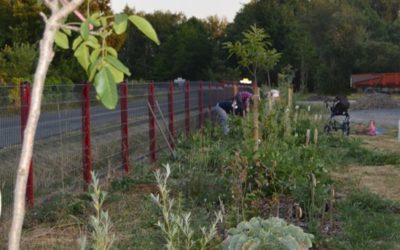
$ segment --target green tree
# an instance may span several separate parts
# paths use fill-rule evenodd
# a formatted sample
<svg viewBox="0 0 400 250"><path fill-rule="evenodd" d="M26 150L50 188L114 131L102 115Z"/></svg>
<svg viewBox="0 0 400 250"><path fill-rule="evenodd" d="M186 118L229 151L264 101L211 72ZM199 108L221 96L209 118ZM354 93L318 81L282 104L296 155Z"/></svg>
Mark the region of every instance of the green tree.
<svg viewBox="0 0 400 250"><path fill-rule="evenodd" d="M11 46L6 45L0 52L0 82L7 83L11 83L13 78L30 78L34 70L35 63L37 58L37 53L36 46L27 43L23 43L19 44L16 43Z"/></svg>
<svg viewBox="0 0 400 250"><path fill-rule="evenodd" d="M228 53L223 47L223 42L225 41L228 24L228 21L224 18L221 19L217 16L208 16L205 21L206 28L209 35L209 40L211 41L212 51L209 52L212 54L211 60L209 62L206 75L204 76L206 79L213 80L222 81L228 79L240 79L241 74L235 67L231 67L227 59Z"/></svg>
<svg viewBox="0 0 400 250"><path fill-rule="evenodd" d="M31 80L34 69L35 64L37 60L37 53L36 46L31 45L27 43L20 44L15 44L11 46L6 45L0 52L0 86L8 84L12 88L1 88L0 91L2 96L8 96L8 102L16 107L19 107L20 101L20 89L19 87L21 82L27 80Z"/></svg>
<svg viewBox="0 0 400 250"><path fill-rule="evenodd" d="M40 12L45 12L42 6L37 4L37 0L17 0L15 1L11 1L12 11L10 14L13 16L12 22L9 28L12 43L22 43L27 42L33 44L37 42L40 38L40 34L42 33L44 25L40 16Z"/></svg>
<svg viewBox="0 0 400 250"><path fill-rule="evenodd" d="M324 92L339 92L348 91L349 87L349 77L355 69L355 64L358 58L362 57L361 50L367 35L363 21L363 16L352 6L345 2L328 2L320 0L315 0L312 4L308 18L308 22L311 32L313 41L316 47L316 51L319 59L319 65L317 69L317 89ZM319 32L323 30L328 32Z"/></svg>
<svg viewBox="0 0 400 250"><path fill-rule="evenodd" d="M270 38L268 34L262 28L258 28L254 25L252 25L249 30L243 33L243 42L238 41L234 43L230 42L225 42L225 48L229 50L230 56L235 55L238 59L238 63L243 67L247 69L252 76L255 82L257 82L257 75L258 71L267 70L268 72L274 67L282 55L274 49L269 49L269 46L271 46Z"/></svg>
<svg viewBox="0 0 400 250"><path fill-rule="evenodd" d="M126 7L123 13L130 14L136 14L144 17L151 22L156 31L161 43L158 47L133 27L128 27L127 32L127 39L119 54L122 62L129 68L131 69L134 76L139 79L143 79L166 80L161 77L167 74L164 73L160 74L160 70L170 70L169 63L167 56L165 56L165 62L163 55L171 51L166 51L165 47L168 47L167 42L170 39L175 36L181 23L185 21L185 18L183 14L174 14L170 12L165 12L157 11L151 14L138 13L133 9ZM155 69L155 64L161 64L160 69ZM158 72L159 77L155 76L155 71Z"/></svg>
<svg viewBox="0 0 400 250"><path fill-rule="evenodd" d="M260 28L267 30L270 37L270 41L273 47L282 54L281 58L274 69L269 71L269 74L265 75L261 73L257 78L266 79L270 78L269 82L275 82L277 79L277 74L282 67L289 64L293 65L299 71L300 81L303 86L309 85L311 89L315 70L314 68L316 55L314 46L311 41L311 37L305 21L311 1L291 1L269 0L259 0L257 1L252 1L241 9L235 18L233 23L228 26L227 35L229 41L241 39L241 33L247 29L250 25L255 24Z"/></svg>
<svg viewBox="0 0 400 250"><path fill-rule="evenodd" d="M0 23L3 25L0 25L0 48L2 48L6 42L10 42L11 39L9 30L9 26L11 25L13 17L12 18L10 1L6 0L0 0Z"/></svg>
<svg viewBox="0 0 400 250"><path fill-rule="evenodd" d="M179 25L175 34L167 39L163 46L160 47L160 54L155 58L154 75L155 79L170 79L181 76L187 79L195 79L199 80L205 78L207 74L207 70L213 57L213 42L211 39L204 22L196 18L192 18Z"/></svg>

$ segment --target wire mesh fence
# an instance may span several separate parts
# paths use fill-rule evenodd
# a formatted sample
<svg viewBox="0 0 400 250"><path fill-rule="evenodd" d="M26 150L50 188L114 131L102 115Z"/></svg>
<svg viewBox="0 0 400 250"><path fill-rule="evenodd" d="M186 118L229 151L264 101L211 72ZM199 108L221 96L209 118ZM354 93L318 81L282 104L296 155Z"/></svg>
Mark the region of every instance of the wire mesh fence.
<svg viewBox="0 0 400 250"><path fill-rule="evenodd" d="M233 97L233 82L187 81L179 84L172 82L142 83L127 82L119 91L120 101L115 110L107 110L97 101L95 91L87 83L70 85L56 84L50 85L45 88L41 114L36 133L32 164L32 197L26 197L37 204L53 196L83 190L88 180L88 171L94 170L102 176L120 175L128 171L135 173L135 167L141 162L151 161L152 154L156 156L161 152L167 152L172 145L171 138L199 128L204 121L204 113L219 101ZM21 84L21 86L0 86L0 187L3 199L3 218L7 218L11 213L14 185L23 136L24 118L29 107L29 98L25 94L29 92L30 84ZM155 104L150 111L148 104L152 97ZM154 95L148 91L152 83L154 87ZM154 115L153 125L151 120ZM153 129L154 133L148 133Z"/></svg>

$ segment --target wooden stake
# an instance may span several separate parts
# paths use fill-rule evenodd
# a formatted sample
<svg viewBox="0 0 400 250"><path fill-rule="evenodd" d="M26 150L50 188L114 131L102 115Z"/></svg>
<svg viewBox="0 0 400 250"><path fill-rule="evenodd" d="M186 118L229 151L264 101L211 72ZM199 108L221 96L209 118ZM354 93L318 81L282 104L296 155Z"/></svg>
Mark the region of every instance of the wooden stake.
<svg viewBox="0 0 400 250"><path fill-rule="evenodd" d="M270 91L268 94L268 110L271 112L273 109L272 94Z"/></svg>
<svg viewBox="0 0 400 250"><path fill-rule="evenodd" d="M294 87L290 86L288 88L288 101L287 108L285 114L285 136L289 136L291 133L291 118L290 120L293 104L293 88Z"/></svg>
<svg viewBox="0 0 400 250"><path fill-rule="evenodd" d="M318 130L316 127L314 130L314 144L317 144L318 142Z"/></svg>
<svg viewBox="0 0 400 250"><path fill-rule="evenodd" d="M288 107L285 111L284 119L284 123L285 127L284 134L285 137L289 137L291 133L291 125L290 114L290 110Z"/></svg>
<svg viewBox="0 0 400 250"><path fill-rule="evenodd" d="M334 226L333 213L333 205L335 197L335 190L333 186L332 185L330 191L329 208L329 216L331 228L332 230Z"/></svg>
<svg viewBox="0 0 400 250"><path fill-rule="evenodd" d="M253 104L253 131L254 147L254 151L257 151L259 147L259 104L259 100L260 92L258 87L256 86L254 87Z"/></svg>
<svg viewBox="0 0 400 250"><path fill-rule="evenodd" d="M398 142L400 142L400 119L398 122Z"/></svg>
<svg viewBox="0 0 400 250"><path fill-rule="evenodd" d="M311 134L310 129L307 129L306 134L306 145L307 147L310 143L310 132Z"/></svg>
<svg viewBox="0 0 400 250"><path fill-rule="evenodd" d="M294 87L290 86L288 88L288 106L289 110L292 110L293 104L293 88Z"/></svg>

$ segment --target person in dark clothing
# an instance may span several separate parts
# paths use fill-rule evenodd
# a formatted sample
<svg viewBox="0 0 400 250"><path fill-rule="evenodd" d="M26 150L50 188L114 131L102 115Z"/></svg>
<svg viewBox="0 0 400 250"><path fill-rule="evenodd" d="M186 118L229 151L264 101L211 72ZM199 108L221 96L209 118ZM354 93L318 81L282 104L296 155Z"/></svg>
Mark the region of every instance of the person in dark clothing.
<svg viewBox="0 0 400 250"><path fill-rule="evenodd" d="M237 104L236 106L235 101L230 100L226 100L224 101L218 102L211 110L211 120L215 126L215 124L217 124L221 126L223 131L223 134L226 135L228 134L230 130L228 125L229 115L227 114L235 114L236 108L237 110Z"/></svg>
<svg viewBox="0 0 400 250"><path fill-rule="evenodd" d="M336 96L334 100L334 104L332 108L331 109L331 116L341 115L345 115L348 116L348 110L350 106L350 104L346 96Z"/></svg>
<svg viewBox="0 0 400 250"><path fill-rule="evenodd" d="M218 102L217 105L221 108L228 114L233 114L236 108L235 109L235 105L233 101L220 101L222 102Z"/></svg>

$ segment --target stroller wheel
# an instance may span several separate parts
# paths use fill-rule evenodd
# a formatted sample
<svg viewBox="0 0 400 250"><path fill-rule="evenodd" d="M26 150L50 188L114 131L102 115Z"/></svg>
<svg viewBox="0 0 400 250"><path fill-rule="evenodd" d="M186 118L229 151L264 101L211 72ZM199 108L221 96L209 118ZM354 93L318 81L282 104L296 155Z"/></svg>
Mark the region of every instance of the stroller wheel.
<svg viewBox="0 0 400 250"><path fill-rule="evenodd" d="M343 133L344 135L349 136L350 132L350 126L348 122L344 122L346 123L343 123L343 128L342 126Z"/></svg>
<svg viewBox="0 0 400 250"><path fill-rule="evenodd" d="M325 125L324 128L324 130L323 130L325 134L330 134L330 133L332 129L330 125Z"/></svg>

